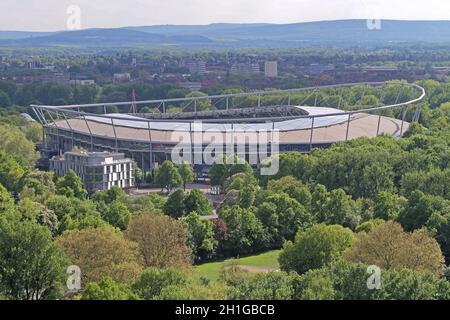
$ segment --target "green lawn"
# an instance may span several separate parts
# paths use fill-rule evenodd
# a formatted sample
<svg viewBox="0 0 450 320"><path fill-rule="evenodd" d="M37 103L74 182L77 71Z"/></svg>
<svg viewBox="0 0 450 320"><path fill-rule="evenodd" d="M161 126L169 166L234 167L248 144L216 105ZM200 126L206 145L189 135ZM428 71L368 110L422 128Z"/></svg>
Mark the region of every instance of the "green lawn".
<svg viewBox="0 0 450 320"><path fill-rule="evenodd" d="M194 267L194 275L198 277L204 277L212 281L217 281L219 278L223 267L228 265L232 262L241 265L257 267L270 269L275 270L279 269L279 265L277 260L279 254L281 250L277 250L261 254L238 259L228 259L223 261L217 262L207 263L200 265Z"/></svg>

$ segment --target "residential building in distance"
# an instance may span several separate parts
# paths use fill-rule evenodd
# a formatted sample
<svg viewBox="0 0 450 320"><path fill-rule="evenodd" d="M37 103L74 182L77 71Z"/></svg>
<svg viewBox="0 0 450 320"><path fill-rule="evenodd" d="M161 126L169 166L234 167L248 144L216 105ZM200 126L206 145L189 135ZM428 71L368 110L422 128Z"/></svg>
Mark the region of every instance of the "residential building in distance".
<svg viewBox="0 0 450 320"><path fill-rule="evenodd" d="M183 88L185 88L193 92L195 91L199 91L202 87L202 83L198 82L179 82L179 86Z"/></svg>
<svg viewBox="0 0 450 320"><path fill-rule="evenodd" d="M113 76L113 78L114 82L119 83L130 82L131 80L131 74L129 73L115 73Z"/></svg>
<svg viewBox="0 0 450 320"><path fill-rule="evenodd" d="M95 84L95 80L89 79L73 79L75 80L70 80L70 84L83 85L90 85Z"/></svg>
<svg viewBox="0 0 450 320"><path fill-rule="evenodd" d="M50 159L50 170L54 171L59 176L64 176L70 170L74 170L83 182L84 186L90 193L101 190L107 190L114 186L122 188L130 188L134 186L133 160L125 157L124 153L96 152L67 152L62 156L56 156Z"/></svg>
<svg viewBox="0 0 450 320"><path fill-rule="evenodd" d="M230 69L230 73L232 74L247 73L260 73L260 65L257 63L233 63Z"/></svg>
<svg viewBox="0 0 450 320"><path fill-rule="evenodd" d="M329 71L333 71L335 70L335 66L331 64L325 64L327 65L321 64L310 64L308 68L307 69L310 74L318 74L323 73Z"/></svg>
<svg viewBox="0 0 450 320"><path fill-rule="evenodd" d="M206 74L206 62L202 60L188 60L184 61L184 66L190 70L188 71L192 74L198 74L203 75L201 74Z"/></svg>
<svg viewBox="0 0 450 320"><path fill-rule="evenodd" d="M266 61L265 64L265 76L268 77L278 77L278 65L277 61Z"/></svg>

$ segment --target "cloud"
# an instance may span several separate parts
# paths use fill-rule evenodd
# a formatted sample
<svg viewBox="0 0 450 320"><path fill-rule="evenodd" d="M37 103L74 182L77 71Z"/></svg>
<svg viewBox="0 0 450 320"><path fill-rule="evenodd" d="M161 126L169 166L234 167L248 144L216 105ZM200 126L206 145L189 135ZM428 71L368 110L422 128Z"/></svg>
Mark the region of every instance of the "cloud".
<svg viewBox="0 0 450 320"><path fill-rule="evenodd" d="M82 28L101 27L115 27L135 25L173 24L207 24L217 22L250 23L250 22L289 23L307 21L367 18L376 19L445 20L450 19L450 2L441 0L308 0L152 0L9 0L0 0L0 30L28 30L39 31L62 30L66 28L67 15L66 8L70 5L77 5L81 7Z"/></svg>

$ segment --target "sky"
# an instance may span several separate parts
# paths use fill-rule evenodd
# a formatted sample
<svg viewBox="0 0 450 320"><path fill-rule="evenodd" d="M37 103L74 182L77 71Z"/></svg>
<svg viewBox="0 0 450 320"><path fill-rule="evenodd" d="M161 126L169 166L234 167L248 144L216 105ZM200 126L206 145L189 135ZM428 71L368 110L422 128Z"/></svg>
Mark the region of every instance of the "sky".
<svg viewBox="0 0 450 320"><path fill-rule="evenodd" d="M116 27L170 24L246 23L289 23L328 20L351 19L389 19L412 20L450 20L450 1L445 0L289 0L0 0L0 30L35 31L57 31L72 28ZM75 5L81 11L66 12Z"/></svg>

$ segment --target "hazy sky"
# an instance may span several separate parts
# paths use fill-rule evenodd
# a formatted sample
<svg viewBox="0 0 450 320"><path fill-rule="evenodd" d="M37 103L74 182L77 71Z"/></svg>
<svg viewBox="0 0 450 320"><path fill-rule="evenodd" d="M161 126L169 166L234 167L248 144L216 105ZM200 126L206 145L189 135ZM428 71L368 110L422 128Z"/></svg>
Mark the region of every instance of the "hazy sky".
<svg viewBox="0 0 450 320"><path fill-rule="evenodd" d="M218 22L237 22L246 23L257 22L286 23L310 21L359 18L384 19L450 20L450 1L446 0L0 0L0 30L54 31L66 29L68 17L67 8L71 5L77 5L81 10L81 28L104 27L112 27L163 24L206 24Z"/></svg>

